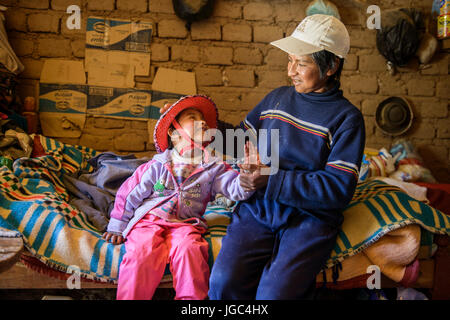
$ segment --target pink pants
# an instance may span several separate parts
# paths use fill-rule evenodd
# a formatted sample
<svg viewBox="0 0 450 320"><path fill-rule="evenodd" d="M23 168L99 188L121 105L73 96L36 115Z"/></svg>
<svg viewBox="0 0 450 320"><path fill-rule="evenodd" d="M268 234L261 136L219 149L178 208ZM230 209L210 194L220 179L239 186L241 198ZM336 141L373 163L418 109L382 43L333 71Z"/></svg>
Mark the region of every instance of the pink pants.
<svg viewBox="0 0 450 320"><path fill-rule="evenodd" d="M120 266L117 293L117 299L124 300L146 300L151 299L163 276L166 265L170 262L170 268L173 278L173 286L176 292L175 299L192 300L201 300L206 298L208 293L209 268L208 263L208 244L201 235L207 230L184 223L171 223L148 213L134 226L128 235L125 244L126 250Z"/></svg>

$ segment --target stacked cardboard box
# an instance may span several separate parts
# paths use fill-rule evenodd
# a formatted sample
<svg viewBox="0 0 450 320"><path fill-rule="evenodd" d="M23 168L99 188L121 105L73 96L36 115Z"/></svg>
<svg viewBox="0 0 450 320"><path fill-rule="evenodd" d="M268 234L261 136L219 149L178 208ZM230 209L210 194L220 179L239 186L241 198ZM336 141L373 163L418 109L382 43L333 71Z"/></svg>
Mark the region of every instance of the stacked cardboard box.
<svg viewBox="0 0 450 320"><path fill-rule="evenodd" d="M155 123L160 116L159 110L164 104L176 101L181 95L196 94L195 76L193 73L163 68L158 68L150 90L139 89L135 88L135 76L148 76L150 71L151 43L153 25L151 21L115 19L98 17L89 17L87 21L86 36L85 61L78 61L49 59L45 61L40 80L39 106L41 125L43 134L50 137L81 137L87 116L103 117L141 121L146 121L151 142Z"/></svg>

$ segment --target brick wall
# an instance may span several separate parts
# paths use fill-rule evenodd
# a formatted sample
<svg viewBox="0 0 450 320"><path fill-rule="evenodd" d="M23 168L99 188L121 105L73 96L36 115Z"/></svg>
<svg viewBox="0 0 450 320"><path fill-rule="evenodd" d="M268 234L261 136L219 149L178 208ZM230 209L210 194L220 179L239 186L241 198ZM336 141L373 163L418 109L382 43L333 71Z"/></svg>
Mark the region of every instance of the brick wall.
<svg viewBox="0 0 450 320"><path fill-rule="evenodd" d="M310 1L290 0L216 0L214 12L211 18L203 22L194 23L189 33L174 13L171 0L7 0L0 3L10 8L6 13L7 28L11 44L27 69L21 74L20 93L22 97L35 94L44 58L84 59L85 24L87 15L97 15L121 18L140 17L152 20L155 25L152 47L151 75L147 77L136 77L137 87L149 88L156 70L160 66L195 72L199 93L210 95L220 107L220 119L236 124L272 89L289 83L286 73L287 56L267 43L290 34L298 23L305 15L304 11ZM448 54L441 52L435 56L428 67L420 70L417 65L402 69L392 77L386 70L384 58L378 53L375 42L375 31L366 28L368 2L364 0L334 0L351 35L351 49L342 74L342 86L346 97L362 111L365 117L367 133L367 146L375 148L389 147L394 138L385 135L376 127L374 117L377 104L391 95L403 95L410 101L416 118L411 129L403 136L413 141L428 166L439 180L449 182L450 139L448 103L449 95ZM126 153L148 151L153 149L144 125L138 122L109 119L88 118L83 134L79 139L65 139L69 143L78 143L102 150L109 150ZM374 0L369 3L379 5L381 10L409 6L422 9L428 15L431 11L431 0ZM68 30L65 24L68 16L65 10L71 3L81 6L82 30Z"/></svg>

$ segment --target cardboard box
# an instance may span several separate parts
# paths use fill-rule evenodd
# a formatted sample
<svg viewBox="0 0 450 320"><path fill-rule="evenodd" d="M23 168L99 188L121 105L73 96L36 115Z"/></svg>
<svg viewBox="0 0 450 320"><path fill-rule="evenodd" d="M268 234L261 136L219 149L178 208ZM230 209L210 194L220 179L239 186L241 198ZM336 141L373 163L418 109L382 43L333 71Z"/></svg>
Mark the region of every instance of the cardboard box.
<svg viewBox="0 0 450 320"><path fill-rule="evenodd" d="M87 94L86 78L82 61L76 61L49 59L44 62L39 85L39 114L42 131L45 136L54 137L69 137L73 138L80 137L86 120Z"/></svg>
<svg viewBox="0 0 450 320"><path fill-rule="evenodd" d="M146 120L150 118L151 100L152 95L151 91L128 88L119 88L109 87L93 86L89 85L87 92L88 96L87 109L87 113L93 115L133 120Z"/></svg>
<svg viewBox="0 0 450 320"><path fill-rule="evenodd" d="M86 40L85 63L86 70L89 72L91 67L99 63L114 64L123 64L135 66L134 74L140 76L146 76L149 74L150 60L150 48L153 25L151 21L140 20L136 19L128 20L112 18L96 17L88 17L86 29Z"/></svg>
<svg viewBox="0 0 450 320"><path fill-rule="evenodd" d="M134 77L134 69L131 65L119 64L111 64L97 63L99 64L92 65L88 73L88 84L96 86L107 86L119 88L132 88L135 86Z"/></svg>
<svg viewBox="0 0 450 320"><path fill-rule="evenodd" d="M174 103L181 97L185 95L193 95L197 93L195 78L195 73L159 67L156 73L152 85L152 99L148 123L149 141L153 141L153 133L156 124L161 115L159 111L166 103Z"/></svg>

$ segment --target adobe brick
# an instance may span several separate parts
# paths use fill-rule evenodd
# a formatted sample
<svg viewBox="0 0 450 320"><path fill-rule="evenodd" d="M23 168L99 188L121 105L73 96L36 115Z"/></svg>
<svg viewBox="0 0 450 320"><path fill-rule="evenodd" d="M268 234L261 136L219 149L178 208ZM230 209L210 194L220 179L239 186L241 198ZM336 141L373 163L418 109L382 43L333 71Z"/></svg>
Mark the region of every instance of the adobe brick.
<svg viewBox="0 0 450 320"><path fill-rule="evenodd" d="M32 79L39 79L43 65L43 60L39 59L40 60L29 58L21 58L21 61L25 68L23 72L19 75L23 78Z"/></svg>
<svg viewBox="0 0 450 320"><path fill-rule="evenodd" d="M60 15L54 15L46 13L37 13L28 15L28 28L30 32L47 32L56 33L59 31Z"/></svg>
<svg viewBox="0 0 450 320"><path fill-rule="evenodd" d="M12 48L16 54L18 57L30 55L33 53L34 47L34 42L31 40L15 38L11 38L9 41Z"/></svg>
<svg viewBox="0 0 450 320"><path fill-rule="evenodd" d="M264 59L266 64L271 67L283 68L287 68L288 61L288 57L287 53L277 48L270 48L267 53Z"/></svg>
<svg viewBox="0 0 450 320"><path fill-rule="evenodd" d="M71 43L70 39L60 39L47 38L43 39L38 39L38 52L39 56L44 57L70 57L72 52Z"/></svg>
<svg viewBox="0 0 450 320"><path fill-rule="evenodd" d="M72 5L78 5L80 8L81 10L82 6L82 1L80 0L52 0L51 3L51 7L53 10L66 11L69 6Z"/></svg>
<svg viewBox="0 0 450 320"><path fill-rule="evenodd" d="M199 68L195 68L195 71L197 86L219 86L223 85L222 74L221 70L217 68L211 68L197 67Z"/></svg>
<svg viewBox="0 0 450 320"><path fill-rule="evenodd" d="M115 8L115 0L97 0L95 1L88 1L88 10L99 11L113 11Z"/></svg>
<svg viewBox="0 0 450 320"><path fill-rule="evenodd" d="M224 71L224 78L228 78L228 86L235 87L254 87L255 83L255 79L253 70L249 70L229 69L229 68Z"/></svg>
<svg viewBox="0 0 450 320"><path fill-rule="evenodd" d="M151 60L161 62L170 60L169 59L169 49L167 45L158 43L152 43L151 46Z"/></svg>
<svg viewBox="0 0 450 320"><path fill-rule="evenodd" d="M437 137L441 139L449 139L450 137L450 118L445 118L447 119L441 119L437 120L436 124L437 130Z"/></svg>
<svg viewBox="0 0 450 320"><path fill-rule="evenodd" d="M350 85L350 92L353 93L370 93L374 94L377 93L378 89L378 85L377 78L374 76L370 76L354 75L356 76L351 76L349 77Z"/></svg>
<svg viewBox="0 0 450 320"><path fill-rule="evenodd" d="M173 45L171 48L171 61L175 61L179 60L187 62L199 62L200 60L200 50L198 46Z"/></svg>
<svg viewBox="0 0 450 320"><path fill-rule="evenodd" d="M398 76L392 76L388 74L379 74L378 77L380 84L380 90L379 94L384 95L390 96L393 95L406 95L407 91L405 82Z"/></svg>
<svg viewBox="0 0 450 320"><path fill-rule="evenodd" d="M238 64L258 65L262 65L263 58L262 54L260 50L256 48L246 48L240 47L234 49L234 54L233 61Z"/></svg>
<svg viewBox="0 0 450 320"><path fill-rule="evenodd" d="M259 87L266 88L276 88L281 86L290 85L290 81L287 75L287 72L283 71L263 70L256 72L258 77L258 82L257 86Z"/></svg>
<svg viewBox="0 0 450 320"><path fill-rule="evenodd" d="M242 5L236 2L217 1L214 7L213 16L220 17L232 18L237 19L242 17Z"/></svg>
<svg viewBox="0 0 450 320"><path fill-rule="evenodd" d="M126 0L117 0L116 5L117 9L120 10L136 12L147 12L148 6L148 1L146 0L132 0L134 1Z"/></svg>
<svg viewBox="0 0 450 320"><path fill-rule="evenodd" d="M19 0L18 3L19 7L29 8L34 9L48 9L49 7L49 0Z"/></svg>
<svg viewBox="0 0 450 320"><path fill-rule="evenodd" d="M219 23L215 23L200 21L202 22L197 22L192 24L191 29L191 36L192 40L221 40L221 26Z"/></svg>
<svg viewBox="0 0 450 320"><path fill-rule="evenodd" d="M6 20L6 28L9 32L9 30L13 30L25 32L27 31L27 16L25 12L18 9L13 9L11 8L4 12L4 13Z"/></svg>
<svg viewBox="0 0 450 320"><path fill-rule="evenodd" d="M357 70L358 68L358 56L355 54L348 54L345 59L343 67L343 70Z"/></svg>
<svg viewBox="0 0 450 320"><path fill-rule="evenodd" d="M73 56L79 58L84 58L85 56L85 41L82 39L78 39L76 40L72 40L71 44L72 52Z"/></svg>
<svg viewBox="0 0 450 320"><path fill-rule="evenodd" d="M448 76L440 80L436 83L436 96L443 99L450 99L450 93L449 80L450 80Z"/></svg>
<svg viewBox="0 0 450 320"><path fill-rule="evenodd" d="M284 37L283 31L280 27L276 26L254 26L253 29L253 41L255 42L259 42L268 43L272 41L280 39Z"/></svg>
<svg viewBox="0 0 450 320"><path fill-rule="evenodd" d="M273 10L272 6L268 3L249 3L243 7L243 15L245 20L265 20L271 18Z"/></svg>
<svg viewBox="0 0 450 320"><path fill-rule="evenodd" d="M186 31L185 23L181 20L176 20L173 19L169 20L161 20L158 24L158 36L164 38L186 38L187 34L187 29Z"/></svg>
<svg viewBox="0 0 450 320"><path fill-rule="evenodd" d="M150 12L161 13L168 13L173 14L175 13L173 7L172 1L164 0L149 0L149 10Z"/></svg>
<svg viewBox="0 0 450 320"><path fill-rule="evenodd" d="M306 3L302 1L297 1L292 3L286 4L276 4L274 7L274 12L275 18L277 22L289 22L294 21L297 25L301 21L306 17L305 11L306 7Z"/></svg>
<svg viewBox="0 0 450 320"><path fill-rule="evenodd" d="M410 79L407 83L408 95L415 96L434 96L435 88L435 84L434 80L428 79Z"/></svg>
<svg viewBox="0 0 450 320"><path fill-rule="evenodd" d="M252 42L252 29L250 25L244 24L229 23L224 25L222 30L223 34L223 40L226 41Z"/></svg>
<svg viewBox="0 0 450 320"><path fill-rule="evenodd" d="M203 51L203 62L206 64L228 65L232 65L233 64L232 60L233 56L233 49L228 47L206 47Z"/></svg>
<svg viewBox="0 0 450 320"><path fill-rule="evenodd" d="M378 54L375 54L371 55L360 55L359 58L359 68L360 72L364 73L365 72L385 72L386 70L386 60L382 55Z"/></svg>

